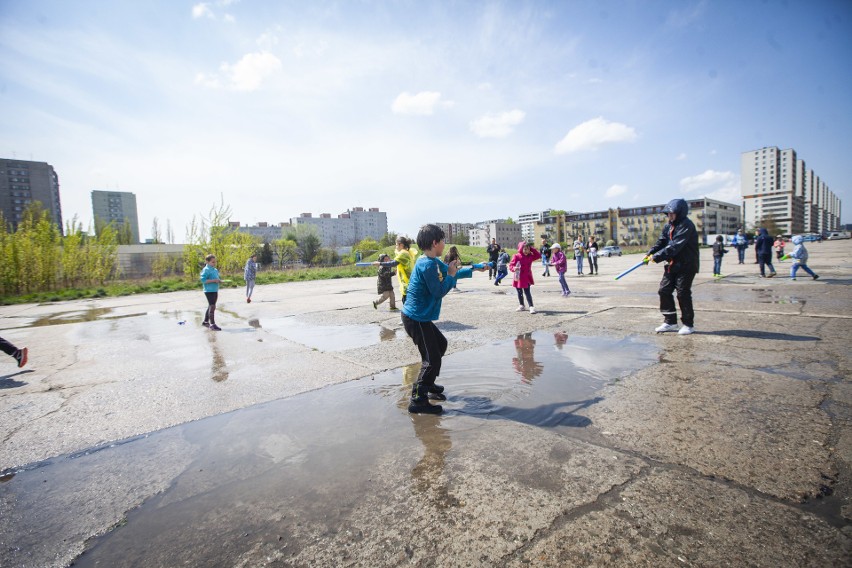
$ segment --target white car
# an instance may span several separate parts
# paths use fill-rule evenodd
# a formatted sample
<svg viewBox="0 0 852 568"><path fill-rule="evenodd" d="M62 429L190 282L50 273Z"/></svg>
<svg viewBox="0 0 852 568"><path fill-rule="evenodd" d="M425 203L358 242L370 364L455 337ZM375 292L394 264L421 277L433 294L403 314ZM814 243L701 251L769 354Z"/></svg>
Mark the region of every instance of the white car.
<svg viewBox="0 0 852 568"><path fill-rule="evenodd" d="M622 256L622 251L619 246L606 246L597 254L600 256L608 257L615 256Z"/></svg>

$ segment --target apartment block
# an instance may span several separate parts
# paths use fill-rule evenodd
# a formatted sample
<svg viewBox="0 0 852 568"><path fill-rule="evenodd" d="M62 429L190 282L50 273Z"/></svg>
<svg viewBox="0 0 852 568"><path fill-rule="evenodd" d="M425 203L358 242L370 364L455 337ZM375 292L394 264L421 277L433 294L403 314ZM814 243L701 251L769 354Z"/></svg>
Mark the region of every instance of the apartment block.
<svg viewBox="0 0 852 568"><path fill-rule="evenodd" d="M376 208L365 209L361 207L356 207L334 217L327 213L323 213L316 217L309 213L302 213L299 217L291 218L290 222L292 226L309 225L317 228L323 247L335 248L351 246L368 237L378 241L388 232L387 214Z"/></svg>
<svg viewBox="0 0 852 568"><path fill-rule="evenodd" d="M446 243L455 243L457 236L464 236L465 238L469 238L470 231L476 227L476 224L472 223L448 223L436 222L435 225L439 227L444 231Z"/></svg>
<svg viewBox="0 0 852 568"><path fill-rule="evenodd" d="M487 247L491 242L492 238L496 239L497 244L511 252L516 250L518 243L523 239L520 225L516 223L506 223L505 220L497 220L479 223L469 232L469 241L471 246L482 247Z"/></svg>
<svg viewBox="0 0 852 568"><path fill-rule="evenodd" d="M132 242L127 244L139 244L140 236L136 197L134 193L128 192L92 190L91 194L93 214L94 218L108 224L112 223L116 229L127 223L130 228Z"/></svg>
<svg viewBox="0 0 852 568"><path fill-rule="evenodd" d="M240 232L249 234L255 237L264 243L270 243L283 238L285 229L292 227L289 222L280 222L276 224L271 224L267 222L259 222L254 226L241 226L240 222L236 221L231 221L229 225L231 229Z"/></svg>
<svg viewBox="0 0 852 568"><path fill-rule="evenodd" d="M579 234L586 240L591 235L595 235L598 242L605 243L612 241L620 245L650 245L655 243L667 221L667 216L663 212L664 204L627 208L618 208L586 213L572 213L564 215L565 241L573 241ZM710 244L717 234L733 235L741 225L741 208L737 205L706 198L691 200L687 200L689 207L689 217L695 225L699 235L699 241L703 244Z"/></svg>
<svg viewBox="0 0 852 568"><path fill-rule="evenodd" d="M24 209L31 203L35 201L40 202L62 234L63 228L58 177L53 167L49 163L9 159L0 159L0 210L12 230L16 229L22 218Z"/></svg>
<svg viewBox="0 0 852 568"><path fill-rule="evenodd" d="M827 185L811 169L807 169L805 161L797 157L796 151L792 149L780 150L776 147L765 147L760 149L741 153L741 189L744 211L744 222L749 229L758 228L769 217L787 234L814 232L822 233L838 229L840 221L841 202L829 189Z"/></svg>

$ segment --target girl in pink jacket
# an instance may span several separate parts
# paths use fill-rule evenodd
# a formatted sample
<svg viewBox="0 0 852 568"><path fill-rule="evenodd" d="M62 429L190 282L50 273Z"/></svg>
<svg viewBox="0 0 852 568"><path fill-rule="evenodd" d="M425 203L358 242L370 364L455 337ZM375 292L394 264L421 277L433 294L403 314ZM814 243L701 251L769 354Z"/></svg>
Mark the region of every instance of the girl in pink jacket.
<svg viewBox="0 0 852 568"><path fill-rule="evenodd" d="M561 244L557 243L551 246L551 260L550 265L554 267L558 274L560 284L562 288L562 296L569 296L571 293L565 278L565 274L567 270L567 260L564 254L561 250Z"/></svg>
<svg viewBox="0 0 852 568"><path fill-rule="evenodd" d="M518 253L514 255L509 264L509 271L514 273L513 286L516 288L520 305L516 311L523 311L526 309L524 305L524 294L530 307L529 311L532 314L536 313L533 304L530 288L534 283L533 275L531 267L533 263L541 258L540 252L526 242L521 240L518 245Z"/></svg>

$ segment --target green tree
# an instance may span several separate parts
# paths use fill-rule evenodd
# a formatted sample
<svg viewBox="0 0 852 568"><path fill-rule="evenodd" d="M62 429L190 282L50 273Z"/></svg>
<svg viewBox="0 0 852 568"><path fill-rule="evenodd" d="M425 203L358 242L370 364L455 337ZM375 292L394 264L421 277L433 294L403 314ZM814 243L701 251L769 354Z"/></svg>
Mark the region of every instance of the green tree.
<svg viewBox="0 0 852 568"><path fill-rule="evenodd" d="M468 234L464 234L458 233L460 234L454 234L451 240L451 244L469 246L470 242Z"/></svg>
<svg viewBox="0 0 852 568"><path fill-rule="evenodd" d="M273 262L273 253L272 248L269 242L264 242L259 256L260 264L264 266L270 266Z"/></svg>
<svg viewBox="0 0 852 568"><path fill-rule="evenodd" d="M286 263L295 262L298 258L298 245L294 240L283 238L273 241L271 244L273 250L279 261L279 268L282 268Z"/></svg>
<svg viewBox="0 0 852 568"><path fill-rule="evenodd" d="M333 265L339 262L340 258L336 251L330 248L320 248L315 255L314 260L317 264L324 265Z"/></svg>
<svg viewBox="0 0 852 568"><path fill-rule="evenodd" d="M389 232L382 236L379 242L380 247L382 248L395 245L398 234L394 232Z"/></svg>
<svg viewBox="0 0 852 568"><path fill-rule="evenodd" d="M366 257L384 247L380 242L368 237L362 240L356 244L353 248L353 252L361 252L362 257Z"/></svg>
<svg viewBox="0 0 852 568"><path fill-rule="evenodd" d="M208 253L216 256L219 270L224 274L240 273L246 261L257 248L259 241L251 235L234 230L230 227L229 220L231 209L225 205L223 198L220 203L212 206L207 218L198 219L194 216L188 231L187 242L184 248L184 273L189 277L197 276L204 263L204 259Z"/></svg>
<svg viewBox="0 0 852 568"><path fill-rule="evenodd" d="M312 264L321 246L321 242L317 228L313 225L300 224L295 227L288 230L285 238L295 241L297 244L299 255L302 262L309 265Z"/></svg>

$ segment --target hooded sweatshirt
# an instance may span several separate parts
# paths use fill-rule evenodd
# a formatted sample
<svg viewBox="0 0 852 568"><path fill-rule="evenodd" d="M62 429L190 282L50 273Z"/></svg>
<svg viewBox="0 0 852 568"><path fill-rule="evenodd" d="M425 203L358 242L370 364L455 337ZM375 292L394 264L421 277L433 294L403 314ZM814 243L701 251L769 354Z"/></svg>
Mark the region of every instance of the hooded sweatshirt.
<svg viewBox="0 0 852 568"><path fill-rule="evenodd" d="M564 254L561 250L561 248L551 248L552 253L551 262L557 272L558 273L562 273L567 271L567 260Z"/></svg>
<svg viewBox="0 0 852 568"><path fill-rule="evenodd" d="M789 255L794 261L794 262L802 265L806 265L809 256L804 244L804 239L801 235L792 236L792 242L795 248Z"/></svg>
<svg viewBox="0 0 852 568"><path fill-rule="evenodd" d="M534 284L532 269L531 267L533 263L541 258L541 253L530 245L530 254L523 255L523 247L529 244L525 241L520 241L518 245L518 251L513 257L509 264L509 271L512 272L519 268L520 272L518 279L513 279L513 287L518 288L526 288Z"/></svg>
<svg viewBox="0 0 852 568"><path fill-rule="evenodd" d="M773 247L773 239L769 235L767 229L760 227L758 236L755 242L757 253L761 255L772 255Z"/></svg>

